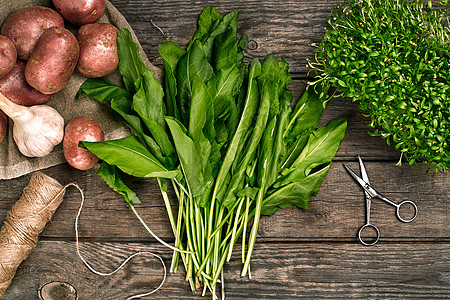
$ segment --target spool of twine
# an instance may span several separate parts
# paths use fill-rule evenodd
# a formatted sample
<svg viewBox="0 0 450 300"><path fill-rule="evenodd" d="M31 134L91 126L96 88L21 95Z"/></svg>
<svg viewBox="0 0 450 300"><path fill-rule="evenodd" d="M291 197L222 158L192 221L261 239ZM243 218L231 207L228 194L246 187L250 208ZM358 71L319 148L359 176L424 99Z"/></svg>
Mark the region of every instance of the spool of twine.
<svg viewBox="0 0 450 300"><path fill-rule="evenodd" d="M64 194L63 186L56 180L40 172L35 172L32 176L29 183L25 188L19 200L13 206L9 212L0 231L0 296L1 298L10 284L20 264L28 255L32 248L36 246L39 235L62 201Z"/></svg>

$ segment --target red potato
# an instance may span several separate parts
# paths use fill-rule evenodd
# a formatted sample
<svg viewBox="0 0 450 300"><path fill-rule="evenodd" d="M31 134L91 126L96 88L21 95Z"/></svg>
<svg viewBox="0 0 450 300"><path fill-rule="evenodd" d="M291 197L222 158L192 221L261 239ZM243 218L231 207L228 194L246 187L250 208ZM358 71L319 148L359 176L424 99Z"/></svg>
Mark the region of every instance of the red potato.
<svg viewBox="0 0 450 300"><path fill-rule="evenodd" d="M86 170L91 168L98 162L99 158L87 150L79 147L78 146L79 141L87 141L91 142L102 141L104 140L104 134L100 125L94 120L88 117L77 117L69 122L66 127L63 142L64 155L68 163L73 167L80 170Z"/></svg>
<svg viewBox="0 0 450 300"><path fill-rule="evenodd" d="M79 55L79 45L74 35L67 29L60 27L51 27L44 32L39 39L25 69L25 76L28 83L33 87L42 93L47 94L52 94L61 90L68 82L76 66Z"/></svg>
<svg viewBox="0 0 450 300"><path fill-rule="evenodd" d="M17 58L17 51L14 44L8 37L1 35L0 36L0 79L2 78L12 70L16 62Z"/></svg>
<svg viewBox="0 0 450 300"><path fill-rule="evenodd" d="M55 26L60 27L64 27L64 21L61 15L54 10L46 7L36 6L31 6L19 10L10 15L5 21L1 29L1 34L7 36L14 44L17 50L17 54L18 58L25 60L29 59L34 48L41 34L47 29Z"/></svg>
<svg viewBox="0 0 450 300"><path fill-rule="evenodd" d="M80 48L80 54L77 69L85 76L91 78L103 77L113 72L117 68L119 60L117 52L117 38L119 31L115 26L107 23L84 24L78 31L77 38Z"/></svg>
<svg viewBox="0 0 450 300"><path fill-rule="evenodd" d="M92 23L94 23L100 19L104 12L105 8L105 0L52 0L55 7L62 15L66 20L75 25L82 25Z"/></svg>
<svg viewBox="0 0 450 300"><path fill-rule="evenodd" d="M0 79L0 92L6 97L13 102L20 105L27 106L31 106L40 104L44 104L50 100L52 96L51 94L47 95L42 93L30 86L27 82L25 78L25 72L26 62L18 59L13 69L4 77Z"/></svg>
<svg viewBox="0 0 450 300"><path fill-rule="evenodd" d="M6 135L7 131L7 117L0 109L0 143L2 142Z"/></svg>

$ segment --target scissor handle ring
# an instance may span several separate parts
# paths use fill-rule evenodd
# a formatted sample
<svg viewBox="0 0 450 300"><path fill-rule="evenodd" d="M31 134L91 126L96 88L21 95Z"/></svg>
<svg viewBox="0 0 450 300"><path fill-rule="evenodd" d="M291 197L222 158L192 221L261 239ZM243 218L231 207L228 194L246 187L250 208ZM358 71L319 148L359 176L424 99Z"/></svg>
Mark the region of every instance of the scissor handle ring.
<svg viewBox="0 0 450 300"><path fill-rule="evenodd" d="M416 218L418 213L418 209L415 203L409 200L406 200L401 202L397 205L396 212L397 218L401 221L405 223L407 223L411 222ZM414 213L413 217L409 219L405 219L400 216L400 207L405 204L409 204L412 205L414 209Z"/></svg>
<svg viewBox="0 0 450 300"><path fill-rule="evenodd" d="M361 226L358 232L358 238L361 243L366 246L371 246L377 243L380 237L380 233L378 228L375 225L368 223L362 226ZM376 233L376 237L375 240L370 243L364 241L361 236L362 231L368 227L370 227L374 229Z"/></svg>

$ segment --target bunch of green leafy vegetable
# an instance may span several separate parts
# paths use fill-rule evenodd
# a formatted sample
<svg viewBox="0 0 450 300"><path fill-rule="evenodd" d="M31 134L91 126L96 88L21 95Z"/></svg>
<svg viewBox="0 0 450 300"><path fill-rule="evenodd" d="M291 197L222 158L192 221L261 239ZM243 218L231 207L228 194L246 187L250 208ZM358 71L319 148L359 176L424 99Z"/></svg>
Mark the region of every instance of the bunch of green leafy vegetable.
<svg viewBox="0 0 450 300"><path fill-rule="evenodd" d="M326 89L319 94L309 87L291 110L292 95L288 87L291 80L286 60L277 61L271 54L261 62L255 58L246 66L243 59L247 40L246 35L237 40L238 11L234 11L223 17L212 7L206 7L199 17L197 31L185 50L173 42L164 42L158 47L165 69L164 88L140 60L137 46L126 29L121 30L118 37L119 70L123 78L124 88L103 79L88 79L80 88L79 95L85 93L103 103L107 102L134 134L123 139L99 142L79 143L103 160L98 175L111 187L124 196L130 207L149 232L154 235L133 207L139 201L134 193L123 182L117 169L138 177L156 177L159 183L175 239L171 271L176 272L180 257L186 270L186 278L195 292L197 282L203 282L205 292L209 289L215 297L217 282L223 282L223 264L231 259L234 245L242 235L242 276L249 274L251 257L255 244L260 215L271 215L281 208L293 205L303 208L308 208L310 196L316 194L331 165L332 160L345 133L346 123L344 119L334 119L325 126L316 129L320 116L326 105ZM169 183L173 186L178 202L177 215L173 212L167 193ZM249 235L246 226L253 218L253 222Z"/></svg>
<svg viewBox="0 0 450 300"><path fill-rule="evenodd" d="M366 112L365 116L371 119L369 126L375 129L371 134L382 137L388 144L393 143L411 165L419 161L427 163L438 171L445 172L450 169L450 40L449 21L446 10L433 8L430 0L425 8L422 0L417 1L399 0L372 1L344 0L333 12L326 22L326 31L316 51L316 60L308 62L317 76L312 84L332 85L338 90L338 96L348 97L359 103L359 107ZM447 6L448 0L440 3Z"/></svg>

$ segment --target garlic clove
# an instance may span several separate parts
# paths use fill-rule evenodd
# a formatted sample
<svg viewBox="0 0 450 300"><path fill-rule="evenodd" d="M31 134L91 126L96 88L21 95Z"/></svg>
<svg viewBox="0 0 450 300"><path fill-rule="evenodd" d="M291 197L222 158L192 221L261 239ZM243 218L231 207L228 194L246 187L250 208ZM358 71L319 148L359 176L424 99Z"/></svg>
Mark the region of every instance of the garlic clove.
<svg viewBox="0 0 450 300"><path fill-rule="evenodd" d="M0 109L4 111L14 122L13 131L13 137L20 152L27 157L42 157L48 155L53 149L57 145L62 141L64 133L64 120L60 114L53 108L47 105L37 105L30 107L21 106L14 103L9 100L0 93Z"/></svg>

